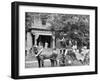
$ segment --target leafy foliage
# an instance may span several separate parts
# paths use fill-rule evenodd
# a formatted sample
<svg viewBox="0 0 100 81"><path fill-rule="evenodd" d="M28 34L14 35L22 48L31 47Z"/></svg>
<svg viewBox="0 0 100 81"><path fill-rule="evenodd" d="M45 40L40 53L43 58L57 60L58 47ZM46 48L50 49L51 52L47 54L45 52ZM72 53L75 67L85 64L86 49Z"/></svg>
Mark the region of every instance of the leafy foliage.
<svg viewBox="0 0 100 81"><path fill-rule="evenodd" d="M51 30L54 31L55 31L55 37L61 39L63 39L64 37L65 41L62 42L66 42L67 40L76 41L77 41L78 46L87 45L89 45L89 15L79 15L65 14L57 14L52 16L54 17L49 21L51 25Z"/></svg>

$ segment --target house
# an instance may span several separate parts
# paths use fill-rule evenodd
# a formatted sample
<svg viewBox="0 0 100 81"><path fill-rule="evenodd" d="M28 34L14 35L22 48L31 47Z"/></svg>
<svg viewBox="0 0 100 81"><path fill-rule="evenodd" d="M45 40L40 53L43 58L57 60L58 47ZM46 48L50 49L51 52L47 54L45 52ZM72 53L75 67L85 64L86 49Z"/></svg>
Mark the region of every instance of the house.
<svg viewBox="0 0 100 81"><path fill-rule="evenodd" d="M55 48L55 44L56 40L55 42L55 36L54 36L52 31L50 30L50 26L51 26L49 22L48 21L48 15L50 20L50 17L51 19L53 15L51 14L40 13L26 12L25 17L26 15L25 19L27 19L25 21L27 34L26 32L26 49L29 50L32 46L36 45L40 46L38 45L41 45L46 48Z"/></svg>

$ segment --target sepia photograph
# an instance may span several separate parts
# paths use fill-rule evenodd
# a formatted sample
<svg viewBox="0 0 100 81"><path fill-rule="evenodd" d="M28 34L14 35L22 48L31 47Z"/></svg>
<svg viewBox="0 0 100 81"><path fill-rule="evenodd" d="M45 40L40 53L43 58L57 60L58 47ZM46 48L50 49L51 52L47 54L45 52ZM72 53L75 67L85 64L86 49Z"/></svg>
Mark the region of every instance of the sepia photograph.
<svg viewBox="0 0 100 81"><path fill-rule="evenodd" d="M49 67L55 67L80 66L89 65L90 63L90 51L89 53L90 45L90 37L89 39L90 32L89 30L90 26L89 24L90 20L90 16L88 15L70 14L52 13L42 13L30 12L26 12L25 15L25 68L32 68Z"/></svg>

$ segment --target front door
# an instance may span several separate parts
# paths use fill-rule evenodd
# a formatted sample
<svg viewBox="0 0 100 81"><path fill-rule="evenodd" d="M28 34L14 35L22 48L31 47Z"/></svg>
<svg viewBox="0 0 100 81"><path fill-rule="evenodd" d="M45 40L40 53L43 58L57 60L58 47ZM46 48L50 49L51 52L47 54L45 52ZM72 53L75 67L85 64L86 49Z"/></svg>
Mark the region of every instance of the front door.
<svg viewBox="0 0 100 81"><path fill-rule="evenodd" d="M38 46L40 42L42 46L43 45L44 48L47 43L47 47L50 48L52 47L52 37L48 35L39 35L39 39L38 37L37 42Z"/></svg>

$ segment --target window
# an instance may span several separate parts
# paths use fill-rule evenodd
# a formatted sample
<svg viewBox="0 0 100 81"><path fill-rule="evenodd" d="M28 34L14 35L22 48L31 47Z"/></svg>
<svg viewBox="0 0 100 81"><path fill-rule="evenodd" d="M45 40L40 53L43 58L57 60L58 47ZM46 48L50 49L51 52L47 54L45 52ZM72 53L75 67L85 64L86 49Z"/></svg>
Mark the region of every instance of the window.
<svg viewBox="0 0 100 81"><path fill-rule="evenodd" d="M46 25L47 18L41 18L42 24L42 25Z"/></svg>

